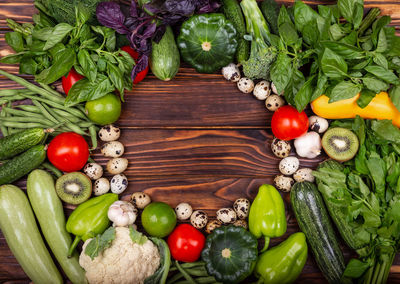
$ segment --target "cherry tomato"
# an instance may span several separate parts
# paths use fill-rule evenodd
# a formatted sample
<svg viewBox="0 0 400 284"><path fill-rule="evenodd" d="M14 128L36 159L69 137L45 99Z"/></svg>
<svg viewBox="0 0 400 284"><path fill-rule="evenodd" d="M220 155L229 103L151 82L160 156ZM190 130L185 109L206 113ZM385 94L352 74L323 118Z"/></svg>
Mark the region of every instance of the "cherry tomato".
<svg viewBox="0 0 400 284"><path fill-rule="evenodd" d="M67 172L71 172L78 171L83 168L87 161L89 156L89 147L85 139L80 135L76 133L72 132L67 132L57 135L50 143L47 152L47 156L50 162L57 168L62 171Z"/></svg>
<svg viewBox="0 0 400 284"><path fill-rule="evenodd" d="M303 135L307 132L309 125L308 118L304 111L300 113L292 106L287 105L281 107L273 114L271 122L272 131L275 137L282 140L291 140L299 137Z"/></svg>
<svg viewBox="0 0 400 284"><path fill-rule="evenodd" d="M139 58L139 53L129 46L124 46L120 49L128 53L135 61L136 63ZM133 82L135 84L136 84L142 81L146 76L148 72L149 68L149 66L147 66L144 70L138 73Z"/></svg>
<svg viewBox="0 0 400 284"><path fill-rule="evenodd" d="M206 239L204 235L190 224L179 224L175 229L169 236L167 241L172 257L176 260L186 262L194 262L198 260L205 245L205 241Z"/></svg>
<svg viewBox="0 0 400 284"><path fill-rule="evenodd" d="M81 75L76 72L74 68L72 68L69 72L67 76L63 76L62 79L62 86L65 93L67 95L72 86L73 85L78 81L84 78L85 77Z"/></svg>

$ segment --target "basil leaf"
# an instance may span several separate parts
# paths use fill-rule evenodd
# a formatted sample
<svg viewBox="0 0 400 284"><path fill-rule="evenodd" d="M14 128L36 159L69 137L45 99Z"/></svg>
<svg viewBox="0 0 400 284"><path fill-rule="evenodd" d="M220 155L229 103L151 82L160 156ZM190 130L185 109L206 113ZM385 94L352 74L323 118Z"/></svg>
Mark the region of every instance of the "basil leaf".
<svg viewBox="0 0 400 284"><path fill-rule="evenodd" d="M46 84L50 84L59 79L64 75L68 73L71 68L75 63L76 55L72 48L67 48L59 52L58 56L54 59L53 64L48 68L44 70L38 75L35 78L36 81Z"/></svg>
<svg viewBox="0 0 400 284"><path fill-rule="evenodd" d="M87 77L90 82L92 82L96 80L97 72L97 67L95 63L93 61L89 53L86 49L81 49L78 54L78 61L84 73L84 76Z"/></svg>
<svg viewBox="0 0 400 284"><path fill-rule="evenodd" d="M51 34L47 40L43 50L47 50L51 48L55 45L63 40L64 38L74 27L66 23L60 23L54 27Z"/></svg>
<svg viewBox="0 0 400 284"><path fill-rule="evenodd" d="M100 98L106 95L111 92L115 89L112 84L108 77L102 74L98 74L96 80L92 83L86 78L81 79L72 86L65 101L65 106L71 106L76 104L82 102L93 100Z"/></svg>
<svg viewBox="0 0 400 284"><path fill-rule="evenodd" d="M355 4L358 3L363 6L363 1L361 0L338 0L337 3L340 13L348 22L353 23L354 18L353 17L355 9Z"/></svg>
<svg viewBox="0 0 400 284"><path fill-rule="evenodd" d="M286 5L282 5L279 12L278 19L278 28L285 23L291 23L293 24L291 19L285 6Z"/></svg>
<svg viewBox="0 0 400 284"><path fill-rule="evenodd" d="M373 120L371 123L371 128L379 138L381 138L387 140L392 143L398 144L400 140L400 129L392 124L391 120Z"/></svg>
<svg viewBox="0 0 400 284"><path fill-rule="evenodd" d="M46 28L39 29L35 28L33 31L32 35L33 39L35 39L43 41L47 41L51 35L53 31L53 27L44 27Z"/></svg>
<svg viewBox="0 0 400 284"><path fill-rule="evenodd" d="M293 66L293 74L291 77L289 82L284 91L284 95L286 99L287 102L292 105L295 105L295 97L297 93L305 82L305 79L303 73L299 70Z"/></svg>
<svg viewBox="0 0 400 284"><path fill-rule="evenodd" d="M358 29L360 25L362 22L364 14L364 8L363 1L362 1L354 4L353 19L353 24L355 29Z"/></svg>
<svg viewBox="0 0 400 284"><path fill-rule="evenodd" d="M391 17L389 16L382 16L373 23L372 28L373 31L371 35L371 39L374 45L376 46L378 41L378 36L382 28L389 24L391 21Z"/></svg>
<svg viewBox="0 0 400 284"><path fill-rule="evenodd" d="M313 93L313 87L312 83L316 75L312 75L314 76L309 77L305 83L302 86L297 93L294 98L295 104L296 107L299 112L303 111L310 101Z"/></svg>
<svg viewBox="0 0 400 284"><path fill-rule="evenodd" d="M22 58L25 53L26 52L19 52L21 53L11 54L10 54L1 58L0 61L0 63L9 64L16 64L20 62Z"/></svg>
<svg viewBox="0 0 400 284"><path fill-rule="evenodd" d="M20 74L24 74L35 75L38 68L38 65L34 59L28 54L24 56L23 56L20 62L19 68L19 72Z"/></svg>
<svg viewBox="0 0 400 284"><path fill-rule="evenodd" d="M335 23L336 24L331 25L329 29L329 34L331 39L335 41L337 41L341 39L345 36L346 36L346 32L342 30L342 29L339 25Z"/></svg>
<svg viewBox="0 0 400 284"><path fill-rule="evenodd" d="M325 90L327 86L327 81L328 77L320 72L319 74L316 88L315 88L311 98L311 102L312 101L316 99L322 95Z"/></svg>
<svg viewBox="0 0 400 284"><path fill-rule="evenodd" d="M385 30L382 29L379 33L377 45L376 52L384 52L386 51L388 47L388 43L387 43Z"/></svg>
<svg viewBox="0 0 400 284"><path fill-rule="evenodd" d="M386 83L374 77L364 77L366 78L362 78L363 83L367 89L368 89L375 92L375 94L388 89L389 85Z"/></svg>
<svg viewBox="0 0 400 284"><path fill-rule="evenodd" d="M357 105L361 108L365 108L371 101L374 98L376 94L377 93L368 89L364 89L360 92L360 96L357 101Z"/></svg>
<svg viewBox="0 0 400 284"><path fill-rule="evenodd" d="M400 86L398 85L394 86L389 90L389 95L392 102L399 111L400 111Z"/></svg>
<svg viewBox="0 0 400 284"><path fill-rule="evenodd" d="M312 8L301 1L296 1L294 5L294 11L295 25L297 30L301 32L302 32L304 28L310 21L315 20L317 21L319 17L320 18L322 19L322 17L314 10Z"/></svg>
<svg viewBox="0 0 400 284"><path fill-rule="evenodd" d="M325 75L332 78L337 79L343 78L346 74L348 69L348 67L344 59L328 48L325 48L325 50L322 56L321 61L321 68Z"/></svg>
<svg viewBox="0 0 400 284"><path fill-rule="evenodd" d="M387 56L400 56L400 37L396 36L394 33L394 27L392 31L388 31L386 28L388 28L389 27L385 27L386 33L386 36L387 40L390 39L390 48L387 52Z"/></svg>
<svg viewBox="0 0 400 284"><path fill-rule="evenodd" d="M316 45L316 44L318 41L318 33L314 32L318 29L317 24L315 20L314 21L310 21L310 23L303 28L303 32L302 33L303 39L307 44L312 45Z"/></svg>
<svg viewBox="0 0 400 284"><path fill-rule="evenodd" d="M285 44L291 46L295 44L298 40L298 36L293 24L291 23L286 22L279 26L279 33Z"/></svg>
<svg viewBox="0 0 400 284"><path fill-rule="evenodd" d="M322 18L329 19L329 22L332 24L336 22L335 18L333 14L333 12L330 6L322 5L318 5L318 12Z"/></svg>
<svg viewBox="0 0 400 284"><path fill-rule="evenodd" d="M347 99L353 98L355 96L361 91L361 87L349 81L343 81L334 86L334 87L331 92L330 97L329 103L330 103L342 100Z"/></svg>
<svg viewBox="0 0 400 284"><path fill-rule="evenodd" d="M107 64L107 73L109 78L116 89L120 92L121 99L123 102L124 89L123 74L119 68L113 64L109 62Z"/></svg>
<svg viewBox="0 0 400 284"><path fill-rule="evenodd" d="M89 242L85 248L85 249L84 253L89 256L92 260L96 257L103 251L111 246L112 242L115 238L116 233L115 232L115 228L111 226L102 234L95 237Z"/></svg>
<svg viewBox="0 0 400 284"><path fill-rule="evenodd" d="M131 65L131 69L130 67L131 70L134 64L135 66L135 62L133 58L126 52L122 50L119 50L119 54L123 56L122 57L126 60L129 65Z"/></svg>
<svg viewBox="0 0 400 284"><path fill-rule="evenodd" d="M100 57L98 61L97 62L97 67L100 72L104 72L106 69L107 65L107 61L104 57Z"/></svg>
<svg viewBox="0 0 400 284"><path fill-rule="evenodd" d="M332 41L320 41L321 45L327 48L328 48L338 55L344 58L345 59L360 59L365 58L365 52L361 49L349 44Z"/></svg>
<svg viewBox="0 0 400 284"><path fill-rule="evenodd" d="M370 73L383 80L388 83L396 85L400 84L400 81L398 77L391 71L384 68L380 66L375 65L372 65L365 67L365 70Z"/></svg>
<svg viewBox="0 0 400 284"><path fill-rule="evenodd" d="M109 28L105 31L105 37L106 41L105 45L107 49L107 50L111 52L115 50L116 44L116 38L115 31Z"/></svg>
<svg viewBox="0 0 400 284"><path fill-rule="evenodd" d="M5 35L5 39L8 45L16 52L20 52L24 50L24 43L23 38L21 33L15 32L7 32Z"/></svg>
<svg viewBox="0 0 400 284"><path fill-rule="evenodd" d="M358 37L358 35L356 31L352 31L345 37L343 38L338 42L346 44L353 46L356 45Z"/></svg>
<svg viewBox="0 0 400 284"><path fill-rule="evenodd" d="M383 54L379 53L375 53L373 57L373 59L374 63L375 63L380 66L386 69L388 69L388 62L386 58Z"/></svg>
<svg viewBox="0 0 400 284"><path fill-rule="evenodd" d="M277 89L278 93L282 93L282 92L286 87L291 78L292 74L291 58L287 56L287 55L283 53L279 53L275 62L272 64L270 73L271 79L274 83Z"/></svg>

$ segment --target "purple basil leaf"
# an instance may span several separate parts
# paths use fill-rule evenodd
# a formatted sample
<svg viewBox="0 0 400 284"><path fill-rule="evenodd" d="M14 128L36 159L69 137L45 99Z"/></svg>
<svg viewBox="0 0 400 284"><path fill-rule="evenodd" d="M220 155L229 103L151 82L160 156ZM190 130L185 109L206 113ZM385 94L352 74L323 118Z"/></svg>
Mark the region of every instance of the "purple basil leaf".
<svg viewBox="0 0 400 284"><path fill-rule="evenodd" d="M137 5L135 0L133 0L131 1L130 12L130 16L134 18L137 18L139 16L138 11Z"/></svg>
<svg viewBox="0 0 400 284"><path fill-rule="evenodd" d="M164 25L160 25L162 26L158 26L153 38L153 40L154 42L159 43L166 30L166 26Z"/></svg>
<svg viewBox="0 0 400 284"><path fill-rule="evenodd" d="M166 0L163 5L164 10L172 14L184 16L189 16L193 14L196 8L196 3L192 0Z"/></svg>
<svg viewBox="0 0 400 284"><path fill-rule="evenodd" d="M113 29L119 33L121 34L125 34L129 33L129 31L124 24L125 18L125 17L122 12L120 7L118 3L112 2L102 2L98 4L96 11L97 18L100 23L105 26Z"/></svg>
<svg viewBox="0 0 400 284"><path fill-rule="evenodd" d="M220 3L210 0L197 0L197 11L196 11L198 14L214 12L215 11L221 6Z"/></svg>
<svg viewBox="0 0 400 284"><path fill-rule="evenodd" d="M142 55L136 63L132 70L131 77L132 81L134 81L134 80L138 73L139 73L147 68L148 64L148 56L144 55Z"/></svg>

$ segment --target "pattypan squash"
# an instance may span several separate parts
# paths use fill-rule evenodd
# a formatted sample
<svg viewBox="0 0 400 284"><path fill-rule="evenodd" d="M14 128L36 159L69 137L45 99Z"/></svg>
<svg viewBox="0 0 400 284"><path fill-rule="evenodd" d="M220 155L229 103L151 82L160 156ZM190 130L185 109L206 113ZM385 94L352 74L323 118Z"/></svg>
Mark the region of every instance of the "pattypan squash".
<svg viewBox="0 0 400 284"><path fill-rule="evenodd" d="M232 62L238 45L237 34L236 30L232 23L226 19L224 15L219 13L212 13L208 14L202 14L193 16L183 23L177 41L183 59L194 67L199 73L212 73L224 66Z"/></svg>

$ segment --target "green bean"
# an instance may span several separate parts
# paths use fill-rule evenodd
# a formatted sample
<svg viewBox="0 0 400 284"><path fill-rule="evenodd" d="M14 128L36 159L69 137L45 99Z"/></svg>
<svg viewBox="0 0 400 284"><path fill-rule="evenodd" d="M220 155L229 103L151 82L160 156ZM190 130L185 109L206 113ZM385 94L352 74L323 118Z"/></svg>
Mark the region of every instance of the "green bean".
<svg viewBox="0 0 400 284"><path fill-rule="evenodd" d="M197 282L186 272L184 268L181 267L178 261L175 261L175 264L177 268L182 274L186 280L187 280L189 284L196 284Z"/></svg>
<svg viewBox="0 0 400 284"><path fill-rule="evenodd" d="M16 101L23 100L27 99L24 96L20 95L14 95L16 96L4 97L1 99L2 103L6 103Z"/></svg>
<svg viewBox="0 0 400 284"><path fill-rule="evenodd" d="M55 96L63 99L64 100L65 100L64 96L57 91L52 88L48 85L41 83L39 83L40 86L47 91Z"/></svg>
<svg viewBox="0 0 400 284"><path fill-rule="evenodd" d="M182 273L178 273L176 274L167 281L167 284L172 284L174 283L183 277L183 274ZM175 267L174 267L174 268L178 269ZM171 272L171 269L170 270Z"/></svg>
<svg viewBox="0 0 400 284"><path fill-rule="evenodd" d="M66 111L60 109L54 108L53 109L54 113L55 112L62 117L63 117L74 123L78 123L84 121L79 118Z"/></svg>
<svg viewBox="0 0 400 284"><path fill-rule="evenodd" d="M4 107L4 111L9 114L13 114L18 116L27 117L34 117L43 118L43 115L36 113L25 111L15 109L6 107L5 109Z"/></svg>
<svg viewBox="0 0 400 284"><path fill-rule="evenodd" d="M48 119L53 122L57 124L60 122L50 114L44 107L44 106L34 99L32 99L33 104L38 107L43 115Z"/></svg>
<svg viewBox="0 0 400 284"><path fill-rule="evenodd" d="M50 126L54 125L54 123L44 118L30 117L22 117L15 116L11 117L6 117L2 118L2 122L18 122L27 123L31 122L38 123L42 124L46 126Z"/></svg>
<svg viewBox="0 0 400 284"><path fill-rule="evenodd" d="M181 264L181 267L186 269L187 268L191 268L201 266L205 266L205 262L203 261L199 261L197 262L193 262L189 263L191 262Z"/></svg>
<svg viewBox="0 0 400 284"><path fill-rule="evenodd" d="M58 178L62 176L64 174L54 166L51 164L47 162L43 162L45 163L42 163L42 166L48 170L49 170Z"/></svg>
<svg viewBox="0 0 400 284"><path fill-rule="evenodd" d="M212 276L208 276L206 277L202 277L196 278L196 281L200 284L217 284L221 282L217 282L215 278Z"/></svg>
<svg viewBox="0 0 400 284"><path fill-rule="evenodd" d="M38 128L43 128L43 125L39 123L30 122L30 123L13 122L3 121L2 124L7 127L18 128L24 129L29 128L35 128L40 127Z"/></svg>
<svg viewBox="0 0 400 284"><path fill-rule="evenodd" d="M1 119L0 120L0 130L3 136L4 137L9 135L7 127L6 127L2 124L1 123L3 118L6 117L5 105L3 105L0 114Z"/></svg>
<svg viewBox="0 0 400 284"><path fill-rule="evenodd" d="M84 128L88 128L92 126L94 126L93 122L83 121L78 123L79 127Z"/></svg>
<svg viewBox="0 0 400 284"><path fill-rule="evenodd" d="M65 126L70 130L77 133L81 135L86 135L88 134L84 131L77 125L73 123L72 123L67 119L60 116L56 113L55 113L53 109L49 107L45 104L43 104L44 108L46 108L46 110L60 122L65 121Z"/></svg>
<svg viewBox="0 0 400 284"><path fill-rule="evenodd" d="M91 149L93 150L97 148L97 133L96 129L94 125L92 125L89 127L89 131L92 143L92 147Z"/></svg>
<svg viewBox="0 0 400 284"><path fill-rule="evenodd" d="M196 277L203 276L209 276L207 270L206 271L205 267L201 267L203 268L192 268L186 269L186 272L191 275L194 276L198 276Z"/></svg>
<svg viewBox="0 0 400 284"><path fill-rule="evenodd" d="M18 106L14 106L21 109L22 110L35 113L39 113L39 114L41 113L39 108L33 105L16 105Z"/></svg>
<svg viewBox="0 0 400 284"><path fill-rule="evenodd" d="M7 89L3 90L0 90L0 97L13 97L19 95L34 95L37 93L32 91L31 91L27 89Z"/></svg>
<svg viewBox="0 0 400 284"><path fill-rule="evenodd" d="M37 86L18 76L9 73L5 71L0 69L0 74L3 75L19 84L36 93L52 101L59 103L64 103L64 99L60 99L59 97L56 97L47 91Z"/></svg>

